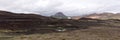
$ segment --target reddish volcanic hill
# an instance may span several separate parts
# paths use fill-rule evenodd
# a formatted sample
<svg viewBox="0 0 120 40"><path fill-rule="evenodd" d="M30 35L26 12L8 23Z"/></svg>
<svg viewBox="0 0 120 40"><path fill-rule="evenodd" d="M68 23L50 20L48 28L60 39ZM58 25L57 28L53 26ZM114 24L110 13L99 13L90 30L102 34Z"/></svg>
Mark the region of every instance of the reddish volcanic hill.
<svg viewBox="0 0 120 40"><path fill-rule="evenodd" d="M106 13L98 13L100 14L97 13L91 14L84 17L84 18L88 18L97 19L120 19L120 14L118 13L119 14L110 13L104 12Z"/></svg>

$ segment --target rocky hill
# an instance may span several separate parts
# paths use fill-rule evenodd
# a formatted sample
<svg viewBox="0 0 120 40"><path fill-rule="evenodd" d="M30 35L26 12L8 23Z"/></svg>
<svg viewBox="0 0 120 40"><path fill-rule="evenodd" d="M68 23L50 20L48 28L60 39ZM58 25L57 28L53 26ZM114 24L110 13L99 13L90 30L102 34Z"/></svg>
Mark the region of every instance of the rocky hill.
<svg viewBox="0 0 120 40"><path fill-rule="evenodd" d="M50 17L61 19L68 19L66 15L65 15L61 12L59 12L55 14Z"/></svg>
<svg viewBox="0 0 120 40"><path fill-rule="evenodd" d="M25 13L20 14L9 12L4 11L0 11L0 30L5 30L18 31L16 30L28 31L37 32L35 31L44 32L59 31L64 31L68 29L68 30L71 29L69 30L79 28L81 29L82 28L88 28L83 26L80 27L79 25L80 25L78 21L71 20L65 19L59 19L47 17L39 15L33 14L23 14Z"/></svg>
<svg viewBox="0 0 120 40"><path fill-rule="evenodd" d="M54 20L54 19L47 17L39 15L33 14L19 14L5 11L0 11L0 29L4 29L13 30L25 30L35 28L42 27L38 25L45 24L46 21L47 23L49 19L49 21Z"/></svg>
<svg viewBox="0 0 120 40"><path fill-rule="evenodd" d="M111 19L103 20L88 18L82 18L77 20L67 19L59 19L47 17L39 15L33 14L23 14L25 13L19 14L14 13L10 12L2 11L0 13L0 40L107 40L105 39L110 40L120 40L120 20L118 19ZM103 17L103 15L105 16L114 15L112 14L101 14ZM93 15L97 16L95 15L99 16L100 15L94 14Z"/></svg>
<svg viewBox="0 0 120 40"><path fill-rule="evenodd" d="M89 18L96 19L120 19L120 14L119 13L115 14L114 13L110 13L104 12L106 13L96 13L85 16L85 18Z"/></svg>

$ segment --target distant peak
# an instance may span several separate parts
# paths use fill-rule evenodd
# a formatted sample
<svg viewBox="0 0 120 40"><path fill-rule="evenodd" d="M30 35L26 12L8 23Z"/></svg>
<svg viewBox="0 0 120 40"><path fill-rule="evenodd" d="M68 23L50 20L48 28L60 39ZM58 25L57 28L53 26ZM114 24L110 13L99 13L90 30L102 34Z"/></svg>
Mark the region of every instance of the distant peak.
<svg viewBox="0 0 120 40"><path fill-rule="evenodd" d="M57 13L51 16L51 17L61 19L67 19L67 16L65 15L61 12L57 12Z"/></svg>

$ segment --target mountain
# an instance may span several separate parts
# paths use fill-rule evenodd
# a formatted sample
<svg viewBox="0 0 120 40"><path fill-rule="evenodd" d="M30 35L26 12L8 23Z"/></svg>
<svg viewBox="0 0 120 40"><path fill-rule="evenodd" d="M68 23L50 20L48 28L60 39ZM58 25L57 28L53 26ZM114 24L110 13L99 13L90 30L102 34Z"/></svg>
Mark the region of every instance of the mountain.
<svg viewBox="0 0 120 40"><path fill-rule="evenodd" d="M96 13L85 16L84 17L84 18L88 18L97 19L120 19L120 14L118 12L117 14L105 12L103 13Z"/></svg>
<svg viewBox="0 0 120 40"><path fill-rule="evenodd" d="M65 19L58 19L44 16L35 14L29 14L21 13L23 14L10 12L4 11L0 11L0 30L10 30L14 31L19 30L25 31L29 32L27 31L37 32L35 31L43 32L47 32L45 31L49 32L53 31L51 32L56 31L65 31L61 29L63 29L68 30L66 29L70 30L68 29L72 30L71 29L81 28L79 29L84 28L88 28L83 26L78 26L81 24L77 21ZM55 15L55 16L64 17L62 18L67 17L60 12Z"/></svg>
<svg viewBox="0 0 120 40"><path fill-rule="evenodd" d="M48 25L47 27L48 23L47 25L48 19L49 21L56 20L54 18L46 17L41 15L33 14L27 14L21 13L23 14L16 13L5 11L0 11L0 31L2 29L15 30L27 30L37 28L39 28L43 26L45 27L45 24L47 29Z"/></svg>
<svg viewBox="0 0 120 40"><path fill-rule="evenodd" d="M1 20L6 19L12 19L10 20L15 19L20 19L20 20L24 19L22 20L27 19L32 19L30 20L35 19L33 20L37 19L46 20L51 20L52 18L47 17L40 15L34 14L30 14L20 13L16 13L5 11L0 11L0 18Z"/></svg>
<svg viewBox="0 0 120 40"><path fill-rule="evenodd" d="M59 12L55 14L50 17L61 19L68 19L66 15L65 15L61 12Z"/></svg>
<svg viewBox="0 0 120 40"><path fill-rule="evenodd" d="M114 39L117 40L117 39L119 40L120 39L120 35L117 34L120 34L120 20L116 19L104 20L99 20L100 18L98 17L98 19L89 19L90 18L89 16L101 16L101 18L104 17L108 16L110 17L112 15L112 17L118 17L118 19L120 14L109 14L110 13L106 14L107 13L103 14L93 14L85 17L89 17L88 19L82 18L83 19L77 20L61 19L52 18L43 16L42 15L30 14L23 14L25 13L19 14L11 12L3 11L5 12L1 11L3 12L0 12L0 37L1 37L0 39L3 40L17 40L15 39L20 40L30 40L35 39L40 40L44 39L42 40L70 40L68 39L75 40L89 40L87 39L94 40L101 40L112 39L110 40ZM75 18L79 18L79 16L75 16L74 18L77 19ZM30 35L27 34L32 34Z"/></svg>

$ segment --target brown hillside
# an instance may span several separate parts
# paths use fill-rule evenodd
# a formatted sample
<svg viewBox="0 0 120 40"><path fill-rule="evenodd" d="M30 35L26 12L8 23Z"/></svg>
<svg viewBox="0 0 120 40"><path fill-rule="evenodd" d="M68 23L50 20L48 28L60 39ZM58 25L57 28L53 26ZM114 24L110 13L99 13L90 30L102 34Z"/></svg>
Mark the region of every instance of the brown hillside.
<svg viewBox="0 0 120 40"><path fill-rule="evenodd" d="M120 19L120 14L118 13L119 14L110 13L104 12L106 13L98 13L100 14L96 13L85 16L85 18L89 18L96 19Z"/></svg>

